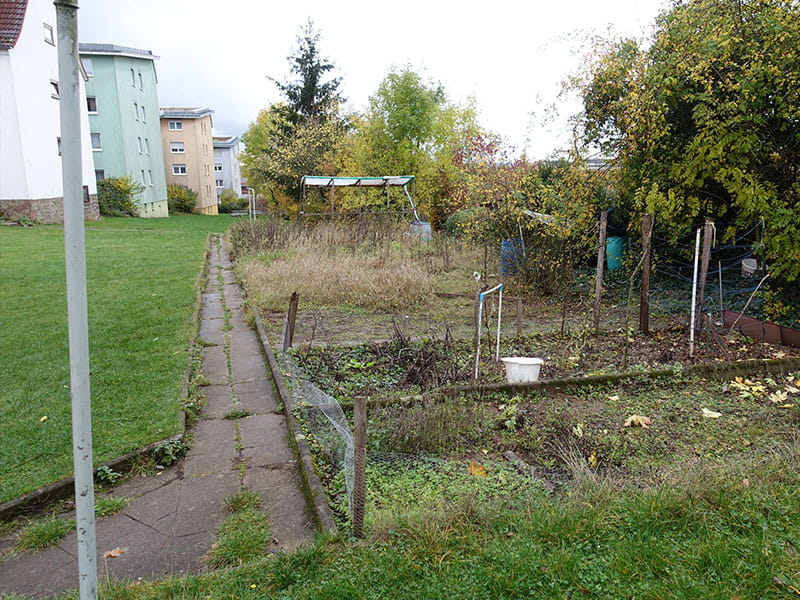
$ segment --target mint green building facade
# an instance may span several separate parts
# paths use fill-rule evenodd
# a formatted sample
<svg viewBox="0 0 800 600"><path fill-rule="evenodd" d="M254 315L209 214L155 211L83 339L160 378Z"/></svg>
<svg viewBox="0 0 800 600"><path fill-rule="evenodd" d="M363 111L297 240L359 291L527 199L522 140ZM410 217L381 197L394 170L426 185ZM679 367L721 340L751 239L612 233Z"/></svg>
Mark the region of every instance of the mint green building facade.
<svg viewBox="0 0 800 600"><path fill-rule="evenodd" d="M157 78L154 61L156 57L149 51L108 44L82 44L78 45L81 60L89 78L86 87L87 103L96 179L129 176L145 188L137 199L142 217L168 217L166 184L161 139L157 90Z"/></svg>

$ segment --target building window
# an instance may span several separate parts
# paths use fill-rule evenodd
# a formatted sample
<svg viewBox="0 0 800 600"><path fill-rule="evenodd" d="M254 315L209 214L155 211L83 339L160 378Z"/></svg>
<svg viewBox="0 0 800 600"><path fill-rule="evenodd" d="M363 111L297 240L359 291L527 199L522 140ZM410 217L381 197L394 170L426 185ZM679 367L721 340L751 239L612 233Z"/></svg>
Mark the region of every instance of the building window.
<svg viewBox="0 0 800 600"><path fill-rule="evenodd" d="M141 154L143 153L143 148L142 139L141 137L137 137L138 153Z"/></svg>
<svg viewBox="0 0 800 600"><path fill-rule="evenodd" d="M141 72L138 73L139 89L142 90L143 88L143 80Z"/></svg>
<svg viewBox="0 0 800 600"><path fill-rule="evenodd" d="M43 29L44 41L51 45L55 46L54 30L52 26L46 23L43 23Z"/></svg>
<svg viewBox="0 0 800 600"><path fill-rule="evenodd" d="M88 207L90 204L90 199L89 188L87 185L83 185L85 186L82 186L83 190L83 199L84 207Z"/></svg>
<svg viewBox="0 0 800 600"><path fill-rule="evenodd" d="M97 170L95 170L95 173L96 181L100 181L104 179L105 179L105 171L101 169Z"/></svg>
<svg viewBox="0 0 800 600"><path fill-rule="evenodd" d="M141 179L142 185L146 185L146 181L145 172L142 168L141 173Z"/></svg>
<svg viewBox="0 0 800 600"><path fill-rule="evenodd" d="M170 145L170 152L173 153L184 153L185 151L184 143L182 142L171 142Z"/></svg>
<svg viewBox="0 0 800 600"><path fill-rule="evenodd" d="M141 118L142 122L146 122L146 114L145 107L143 104L141 107Z"/></svg>
<svg viewBox="0 0 800 600"><path fill-rule="evenodd" d="M58 81L52 80L50 80L51 92L51 97L55 99L60 99L59 85Z"/></svg>
<svg viewBox="0 0 800 600"><path fill-rule="evenodd" d="M215 172L220 172L220 174L223 170L223 165L220 163L215 163L214 168Z"/></svg>
<svg viewBox="0 0 800 600"><path fill-rule="evenodd" d="M62 156L62 141L61 137L57 137L57 146L58 156Z"/></svg>
<svg viewBox="0 0 800 600"><path fill-rule="evenodd" d="M187 168L185 164L173 164L172 167L173 175L186 175L187 173Z"/></svg>
<svg viewBox="0 0 800 600"><path fill-rule="evenodd" d="M89 77L94 76L93 67L93 63L91 58L80 58L84 70Z"/></svg>
<svg viewBox="0 0 800 600"><path fill-rule="evenodd" d="M91 145L93 150L102 150L101 135L100 133L94 133L94 131L91 135Z"/></svg>
<svg viewBox="0 0 800 600"><path fill-rule="evenodd" d="M138 103L134 103L135 117L136 121L139 121L140 112L139 111L139 107Z"/></svg>
<svg viewBox="0 0 800 600"><path fill-rule="evenodd" d="M147 173L147 183L151 188L153 185L152 174L152 170L148 170Z"/></svg>
<svg viewBox="0 0 800 600"><path fill-rule="evenodd" d="M97 107L97 100L95 96L87 96L87 108L89 113L95 114L98 112Z"/></svg>
<svg viewBox="0 0 800 600"><path fill-rule="evenodd" d="M144 138L145 150L145 152L148 156L150 153L150 149L149 140L148 138Z"/></svg>
<svg viewBox="0 0 800 600"><path fill-rule="evenodd" d="M135 87L136 87L136 82L135 73L133 68L130 69L130 70L132 86Z"/></svg>
<svg viewBox="0 0 800 600"><path fill-rule="evenodd" d="M223 179L216 179L216 187L219 188L223 188L224 186Z"/></svg>
<svg viewBox="0 0 800 600"><path fill-rule="evenodd" d="M182 130L182 121L178 120L170 120L168 123L168 129L174 131Z"/></svg>

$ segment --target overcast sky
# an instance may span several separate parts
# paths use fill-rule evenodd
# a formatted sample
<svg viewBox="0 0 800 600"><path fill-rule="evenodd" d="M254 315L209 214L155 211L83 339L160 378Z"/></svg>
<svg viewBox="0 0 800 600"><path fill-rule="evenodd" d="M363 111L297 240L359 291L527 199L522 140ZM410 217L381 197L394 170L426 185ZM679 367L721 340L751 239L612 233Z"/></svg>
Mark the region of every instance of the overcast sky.
<svg viewBox="0 0 800 600"><path fill-rule="evenodd" d="M110 43L150 50L159 57L156 66L159 79L159 101L162 106L207 106L214 110L214 133L241 135L263 107L281 99L267 75L283 81L288 75L287 57L296 47L296 39L309 16L322 35L321 52L334 63L343 81L341 89L351 109L362 111L391 66L410 66L425 77L442 83L450 101L463 102L471 95L476 99L482 125L503 136L519 152L526 149L529 158L543 158L568 140L567 116L576 110L577 103L559 100L560 82L578 66L583 52L579 39L592 32L605 35L611 32L642 38L648 35L664 0L497 0L477 3L445 0L408 0L404 2L293 0L277 3L258 0L79 0L79 36L81 42ZM559 117L547 119L549 105L560 106Z"/></svg>

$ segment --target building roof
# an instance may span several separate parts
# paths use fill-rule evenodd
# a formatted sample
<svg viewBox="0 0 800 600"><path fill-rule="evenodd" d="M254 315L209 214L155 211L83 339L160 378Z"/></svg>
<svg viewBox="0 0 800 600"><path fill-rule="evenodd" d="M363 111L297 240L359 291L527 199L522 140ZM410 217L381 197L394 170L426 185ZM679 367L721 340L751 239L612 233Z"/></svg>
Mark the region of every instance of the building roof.
<svg viewBox="0 0 800 600"><path fill-rule="evenodd" d="M216 148L231 147L235 146L238 142L238 136L213 136L213 147Z"/></svg>
<svg viewBox="0 0 800 600"><path fill-rule="evenodd" d="M206 116L210 116L214 111L206 107L202 108L170 107L162 107L160 110L160 118L167 118L198 119Z"/></svg>
<svg viewBox="0 0 800 600"><path fill-rule="evenodd" d="M6 50L12 48L16 45L18 39L22 28L27 6L27 0L0 0L0 50Z"/></svg>
<svg viewBox="0 0 800 600"><path fill-rule="evenodd" d="M154 60L160 57L153 55L152 51L116 45L117 44L95 43L79 43L79 54L94 55L114 55Z"/></svg>

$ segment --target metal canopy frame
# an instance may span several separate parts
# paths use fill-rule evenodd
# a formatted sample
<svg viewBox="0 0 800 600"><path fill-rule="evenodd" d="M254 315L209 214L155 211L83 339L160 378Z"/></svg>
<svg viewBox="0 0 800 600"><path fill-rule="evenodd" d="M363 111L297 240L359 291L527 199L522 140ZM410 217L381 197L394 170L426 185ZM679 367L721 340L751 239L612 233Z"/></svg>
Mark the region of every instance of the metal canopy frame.
<svg viewBox="0 0 800 600"><path fill-rule="evenodd" d="M386 188L387 212L412 212L416 221L420 220L414 201L408 190L409 185L414 186L417 178L413 175L370 177L340 177L307 175L302 177L301 182L302 192L301 215L327 215L331 216L335 214L335 188L340 187L350 187L363 188L366 193L366 188ZM303 209L305 202L308 188L330 188L330 211L323 213L305 213ZM393 187L401 187L410 205L410 210L389 211L389 190Z"/></svg>

